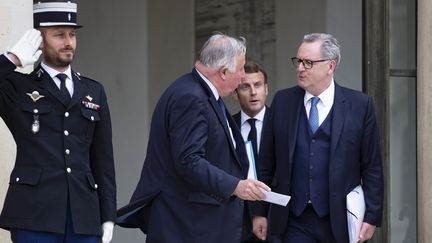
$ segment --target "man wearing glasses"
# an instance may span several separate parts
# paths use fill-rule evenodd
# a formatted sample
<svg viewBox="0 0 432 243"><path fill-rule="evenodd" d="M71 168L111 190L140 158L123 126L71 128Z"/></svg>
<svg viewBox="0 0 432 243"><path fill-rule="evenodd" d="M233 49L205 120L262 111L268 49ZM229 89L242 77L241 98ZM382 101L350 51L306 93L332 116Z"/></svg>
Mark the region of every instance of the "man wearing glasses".
<svg viewBox="0 0 432 243"><path fill-rule="evenodd" d="M376 227L381 225L383 205L383 175L379 144L379 137L372 98L362 93L339 86L334 80L334 74L340 60L340 47L336 39L328 34L315 33L305 35L296 55L292 60L297 72L298 86L280 91L276 94L270 109L270 121L265 127L260 156L259 179L272 186L272 191L290 195L292 197L287 207L271 205L269 220L272 242L295 243L349 243L346 208L346 195L357 186L362 184L366 209L358 240L362 242L372 237ZM268 211L268 205L262 204L253 213L261 216L262 220L253 222L263 222ZM265 230L255 230L254 233L260 238L266 236ZM254 225L254 229L262 228Z"/></svg>

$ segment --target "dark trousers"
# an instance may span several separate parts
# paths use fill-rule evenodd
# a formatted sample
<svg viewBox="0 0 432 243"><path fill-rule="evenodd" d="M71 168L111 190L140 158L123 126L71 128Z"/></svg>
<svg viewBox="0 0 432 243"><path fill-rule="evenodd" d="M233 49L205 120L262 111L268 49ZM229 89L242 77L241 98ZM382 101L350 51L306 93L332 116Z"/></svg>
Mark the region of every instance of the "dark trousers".
<svg viewBox="0 0 432 243"><path fill-rule="evenodd" d="M65 234L35 231L15 229L11 229L11 238L14 243L98 243L100 238L100 237L92 235L83 235L74 233L72 219L69 205L68 205L66 221L65 226Z"/></svg>
<svg viewBox="0 0 432 243"><path fill-rule="evenodd" d="M273 235L271 241L273 243L332 243L336 242L331 229L330 218L328 215L322 218L319 217L315 212L312 206L309 204L300 216L296 218L292 213L290 215L287 227L285 231L282 235Z"/></svg>

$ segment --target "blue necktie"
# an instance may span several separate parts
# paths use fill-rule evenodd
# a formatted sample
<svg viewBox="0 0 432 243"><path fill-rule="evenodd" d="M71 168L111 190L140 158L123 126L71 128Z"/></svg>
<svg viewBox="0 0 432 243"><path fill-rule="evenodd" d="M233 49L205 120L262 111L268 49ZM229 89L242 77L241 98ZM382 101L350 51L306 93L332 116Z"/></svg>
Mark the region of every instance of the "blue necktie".
<svg viewBox="0 0 432 243"><path fill-rule="evenodd" d="M317 103L318 103L320 99L319 98L314 96L314 97L311 98L311 104L309 116L309 121L312 132L313 133L315 133L319 126L319 116L317 107Z"/></svg>
<svg viewBox="0 0 432 243"><path fill-rule="evenodd" d="M226 110L223 102L221 98L220 97L217 101L219 106L220 106L220 108L225 119L227 122L227 119Z"/></svg>

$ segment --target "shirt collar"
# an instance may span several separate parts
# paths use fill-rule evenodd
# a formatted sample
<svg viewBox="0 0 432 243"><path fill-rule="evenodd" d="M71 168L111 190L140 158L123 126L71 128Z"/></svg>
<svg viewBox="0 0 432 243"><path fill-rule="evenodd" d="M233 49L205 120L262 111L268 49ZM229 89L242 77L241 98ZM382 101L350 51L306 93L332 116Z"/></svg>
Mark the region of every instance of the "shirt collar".
<svg viewBox="0 0 432 243"><path fill-rule="evenodd" d="M198 69L195 69L200 76L205 82L209 87L211 90L216 100L220 99L219 98L219 95L217 90L215 86L211 83L211 81L206 78L202 73L200 73Z"/></svg>
<svg viewBox="0 0 432 243"><path fill-rule="evenodd" d="M57 74L62 73L66 74L69 79L72 80L71 70L71 66L69 65L67 69L63 72L60 72L52 68L45 64L46 63L41 62L41 65L43 68L50 76L52 78L56 77Z"/></svg>
<svg viewBox="0 0 432 243"><path fill-rule="evenodd" d="M332 106L334 101L335 87L334 80L333 78L328 88L325 90L318 96L320 100L325 107L330 106ZM307 91L305 91L304 99L304 103L305 107L306 105L311 98L315 96L313 95Z"/></svg>
<svg viewBox="0 0 432 243"><path fill-rule="evenodd" d="M248 119L253 118L254 118L262 122L263 122L265 114L266 108L266 106L264 106L262 110L256 115L253 117L248 116L242 109L241 112L241 124L244 124Z"/></svg>

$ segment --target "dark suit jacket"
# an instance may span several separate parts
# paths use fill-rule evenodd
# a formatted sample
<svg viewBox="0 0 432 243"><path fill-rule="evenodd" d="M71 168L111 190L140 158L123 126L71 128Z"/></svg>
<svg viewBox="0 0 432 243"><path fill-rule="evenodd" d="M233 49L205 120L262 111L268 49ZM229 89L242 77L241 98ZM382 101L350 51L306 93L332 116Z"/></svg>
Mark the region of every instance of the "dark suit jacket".
<svg viewBox="0 0 432 243"><path fill-rule="evenodd" d="M248 222L244 222L243 226L244 234L243 238L244 240L248 240L255 237L252 232L252 208L255 204L259 204L255 202L247 202L246 201L245 206L246 207L244 220ZM267 107L266 107L261 134L261 138L260 143L258 145L261 152L262 141L264 129L265 126L268 121L269 108ZM241 131L241 112L239 112L235 114L234 113L233 118L237 125L240 131ZM259 158L257 162L256 160L255 166L257 171L259 170ZM258 156L256 157L259 157L259 153Z"/></svg>
<svg viewBox="0 0 432 243"><path fill-rule="evenodd" d="M333 233L338 243L348 243L348 237L346 211L346 196L353 188L362 183L366 202L366 210L364 221L377 226L381 226L383 205L383 178L382 163L380 155L378 132L372 98L360 92L345 88L335 84L335 95L333 109L329 171L329 179L330 217ZM297 137L298 123L301 112L304 107L304 90L298 86L280 91L275 95L271 108L271 113L269 121L265 129L260 163L259 178L270 185L273 191L290 195L290 176ZM270 228L273 233L280 234L285 230L289 213L288 207L272 205L270 212ZM265 216L267 212L265 204L261 204L253 214Z"/></svg>
<svg viewBox="0 0 432 243"><path fill-rule="evenodd" d="M60 233L64 233L66 212L69 199L75 233L83 234L100 235L102 222L115 220L116 206L116 190L111 135L110 115L104 90L100 83L80 76L73 72L74 94L69 105L64 105L59 90L49 75L39 65L31 75L14 72L15 66L2 54L0 60L0 114L14 137L17 147L17 154L14 168L11 174L8 191L0 218L0 227L7 229L13 228ZM37 115L40 123L40 131L35 134L30 130ZM90 101L86 96L93 98L91 103L99 105L99 109L89 109L82 103ZM34 102L29 96L35 90L45 97Z"/></svg>
<svg viewBox="0 0 432 243"><path fill-rule="evenodd" d="M243 141L237 127L228 113L227 115L238 149L243 148L243 157L239 158L233 145L230 133L226 121L216 100L210 89L194 69L192 72L181 77L168 87L160 99L153 114L147 152L140 180L129 204L118 212L118 222L120 226L131 227L138 227L147 233L147 242L208 242L240 242L242 231L243 201L232 195L247 166L241 165L244 158L244 150Z"/></svg>

